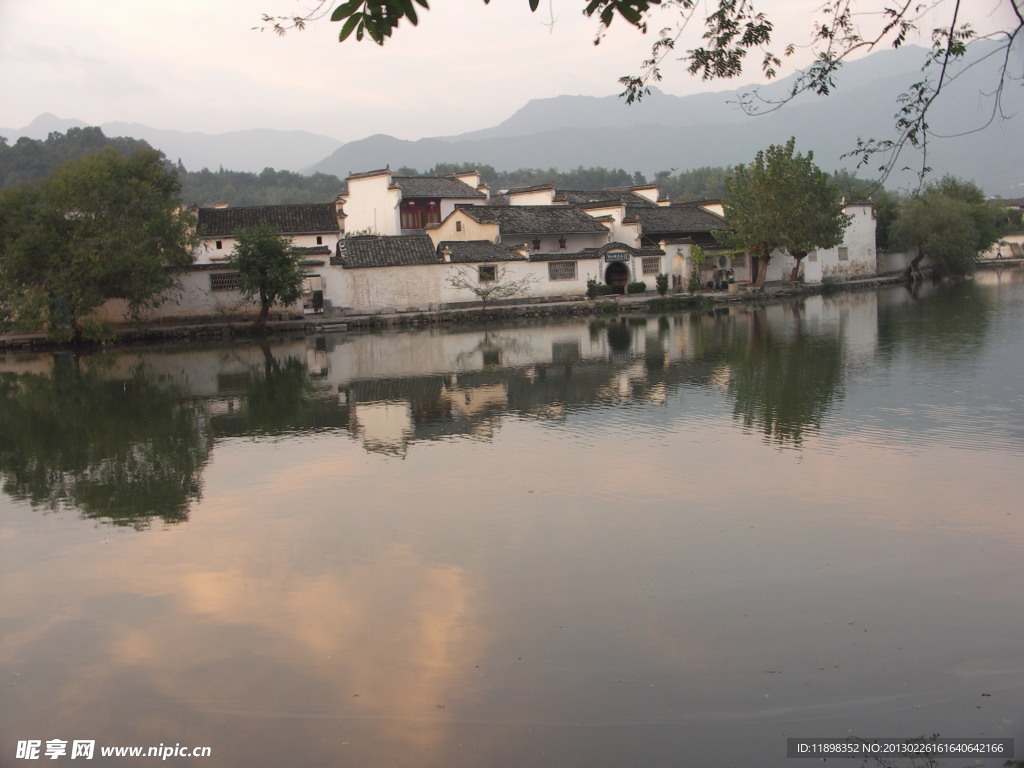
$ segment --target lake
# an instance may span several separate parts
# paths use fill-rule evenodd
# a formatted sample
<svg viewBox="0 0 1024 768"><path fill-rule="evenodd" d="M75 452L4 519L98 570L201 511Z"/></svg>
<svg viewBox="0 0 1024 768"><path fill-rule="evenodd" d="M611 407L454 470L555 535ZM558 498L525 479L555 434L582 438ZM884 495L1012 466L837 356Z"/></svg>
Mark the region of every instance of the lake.
<svg viewBox="0 0 1024 768"><path fill-rule="evenodd" d="M92 765L520 767L573 766L802 766L787 756L787 738L1016 738L1015 760L1024 759L1024 272L983 272L971 283L839 293L761 307L745 305L667 316L601 316L531 324L271 339L265 343L120 349L93 355L0 353L0 591L2 698L0 765L30 765L31 747L69 761L77 742L94 742ZM171 749L169 760L103 756L101 748ZM958 768L976 759L957 756L937 764Z"/></svg>

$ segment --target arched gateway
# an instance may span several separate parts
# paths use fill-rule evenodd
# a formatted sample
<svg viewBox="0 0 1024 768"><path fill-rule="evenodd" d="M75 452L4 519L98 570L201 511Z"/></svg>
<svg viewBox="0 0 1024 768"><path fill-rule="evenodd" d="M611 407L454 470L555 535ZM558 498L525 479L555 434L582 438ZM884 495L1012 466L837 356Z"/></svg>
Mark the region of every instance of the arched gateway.
<svg viewBox="0 0 1024 768"><path fill-rule="evenodd" d="M605 271L604 282L612 288L613 293L618 294L624 294L626 290L626 286L630 278L630 273L629 269L623 261L616 261L609 264Z"/></svg>

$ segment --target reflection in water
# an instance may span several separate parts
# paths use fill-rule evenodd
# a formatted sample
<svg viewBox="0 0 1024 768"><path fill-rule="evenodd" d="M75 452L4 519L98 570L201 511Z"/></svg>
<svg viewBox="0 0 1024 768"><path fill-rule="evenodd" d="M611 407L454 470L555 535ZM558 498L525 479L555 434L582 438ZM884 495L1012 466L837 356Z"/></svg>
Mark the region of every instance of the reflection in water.
<svg viewBox="0 0 1024 768"><path fill-rule="evenodd" d="M264 357L262 364L251 364L243 371L218 377L218 389L221 402L209 419L214 437L246 435L259 436L276 436L311 430L339 428L347 425L348 413L335 399L320 396L312 383L309 361L291 355L278 360L269 345L265 343L260 346Z"/></svg>
<svg viewBox="0 0 1024 768"><path fill-rule="evenodd" d="M794 313L793 327L788 333L769 324L762 309L751 311L748 332L735 334L728 351L729 392L735 401L734 412L745 428L753 427L775 442L801 444L806 430L819 427L842 386L844 356L841 332L829 335L808 333L798 305L793 305Z"/></svg>
<svg viewBox="0 0 1024 768"><path fill-rule="evenodd" d="M95 738L99 744L210 744L216 764L248 766L597 766L752 765L785 768L785 736L997 735L1023 738L1024 660L1018 586L1024 578L1019 466L1024 449L1024 379L1020 351L1024 283L988 285L981 278L945 311L983 307L989 317L971 331L971 345L951 326L949 344L919 340L934 333L927 287L916 298L900 289L674 316L556 322L495 329L342 335L184 350L126 351L75 367L34 355L2 356L0 542L3 696L0 749L9 763L17 739ZM77 514L30 514L31 503L107 519L134 503L138 528L153 514L188 515L188 524L136 531L83 523Z"/></svg>
<svg viewBox="0 0 1024 768"><path fill-rule="evenodd" d="M83 516L143 528L155 517L172 524L187 519L190 505L201 497L201 474L212 448L204 427L202 410L193 406L181 389L155 375L144 366L136 367L127 378L106 376L102 357L82 365L78 359L64 355L55 357L51 375L2 375L0 397L0 469L4 476L4 491L14 497L55 510L70 506L79 509Z"/></svg>

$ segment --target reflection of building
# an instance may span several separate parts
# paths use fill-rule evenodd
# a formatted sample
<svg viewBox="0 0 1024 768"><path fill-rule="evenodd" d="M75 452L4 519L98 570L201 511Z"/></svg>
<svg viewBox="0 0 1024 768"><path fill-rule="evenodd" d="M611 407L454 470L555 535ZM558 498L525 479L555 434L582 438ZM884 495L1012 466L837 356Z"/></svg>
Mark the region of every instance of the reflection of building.
<svg viewBox="0 0 1024 768"><path fill-rule="evenodd" d="M621 316L529 323L492 330L449 329L302 338L283 343L215 346L201 351L172 349L143 359L154 377L187 394L200 406L213 438L257 433L274 434L328 430L347 431L370 450L401 455L416 441L471 437L489 440L509 412L536 419L563 419L627 402L665 408L678 400L672 394L685 387L712 390L736 398L751 423L773 413L771 424L786 424L786 435L796 435L826 410L845 376L854 375L877 359L878 292L809 297L798 304L720 306L711 311L659 317ZM108 376L127 379L143 358L127 350L113 357ZM775 403L767 399L772 389L752 386L759 381L791 375ZM806 409L789 408L814 392L818 399ZM764 369L750 363L764 358L776 368ZM17 366L35 365L31 355ZM888 292L886 298L905 298L902 293Z"/></svg>

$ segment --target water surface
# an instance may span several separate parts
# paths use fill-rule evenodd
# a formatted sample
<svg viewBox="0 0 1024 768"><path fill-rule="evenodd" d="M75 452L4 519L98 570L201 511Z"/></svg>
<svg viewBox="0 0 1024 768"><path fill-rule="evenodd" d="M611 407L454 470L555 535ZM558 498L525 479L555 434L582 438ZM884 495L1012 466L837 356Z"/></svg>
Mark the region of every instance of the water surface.
<svg viewBox="0 0 1024 768"><path fill-rule="evenodd" d="M786 737L1014 737L1024 759L1024 530L1021 470L1024 453L1024 279L1003 271L960 285L817 296L795 303L658 317L613 317L500 327L276 339L266 344L126 350L88 357L10 353L0 357L0 587L2 698L0 764L14 764L18 740L95 740L98 746L175 744L212 747L212 758L169 758L168 765L281 766L786 766ZM94 765L132 764L96 754Z"/></svg>

